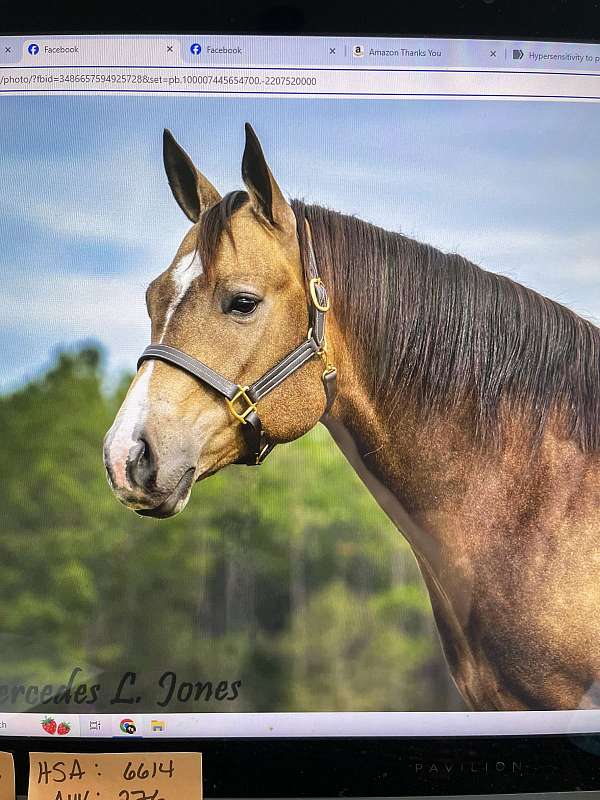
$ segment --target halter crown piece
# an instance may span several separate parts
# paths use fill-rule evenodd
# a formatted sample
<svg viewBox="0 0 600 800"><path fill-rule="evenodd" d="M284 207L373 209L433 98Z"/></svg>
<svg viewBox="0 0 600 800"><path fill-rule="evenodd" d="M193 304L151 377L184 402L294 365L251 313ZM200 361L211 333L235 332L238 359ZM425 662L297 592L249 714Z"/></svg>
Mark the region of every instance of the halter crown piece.
<svg viewBox="0 0 600 800"><path fill-rule="evenodd" d="M247 456L237 462L252 466L261 464L276 444L269 441L264 431L258 414L257 403L315 356L321 357L325 365L322 378L326 399L325 413L330 409L336 394L336 368L328 361L325 338L325 316L330 306L326 288L319 277L309 224L305 219L308 245L308 263L305 267L309 301L309 327L307 338L259 379L249 386L236 384L215 371L210 367L179 349L169 345L157 344L148 346L139 357L137 369L147 360L158 360L168 363L190 374L223 396L232 415L241 424L248 451Z"/></svg>

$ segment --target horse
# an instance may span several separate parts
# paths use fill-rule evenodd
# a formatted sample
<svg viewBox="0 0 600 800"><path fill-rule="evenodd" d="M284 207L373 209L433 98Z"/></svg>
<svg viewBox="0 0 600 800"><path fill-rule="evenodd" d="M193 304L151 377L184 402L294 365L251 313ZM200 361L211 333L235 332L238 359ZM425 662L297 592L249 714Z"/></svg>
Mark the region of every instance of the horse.
<svg viewBox="0 0 600 800"><path fill-rule="evenodd" d="M322 422L371 493L410 544L426 584L448 667L462 696L473 710L532 710L600 707L600 330L574 312L508 278L487 271L461 257L324 207L286 200L269 167L256 134L248 123L241 170L245 189L222 196L168 131L163 132L164 165L173 196L192 224L169 267L150 283L146 295L152 341L103 445L108 480L118 499L137 514L165 518L183 510L194 484L232 463L258 463L275 444L293 441ZM309 347L314 351L259 400L249 386L293 354ZM324 327L315 342L313 325ZM334 376L335 393L324 379Z"/></svg>

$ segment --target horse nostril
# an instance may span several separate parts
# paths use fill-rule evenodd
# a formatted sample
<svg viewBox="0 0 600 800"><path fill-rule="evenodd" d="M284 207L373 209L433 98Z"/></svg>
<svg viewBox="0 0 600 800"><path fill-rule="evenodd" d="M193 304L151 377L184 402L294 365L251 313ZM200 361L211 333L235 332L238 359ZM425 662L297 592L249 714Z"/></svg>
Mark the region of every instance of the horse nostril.
<svg viewBox="0 0 600 800"><path fill-rule="evenodd" d="M128 455L127 464L127 474L130 482L142 489L149 489L153 488L156 472L155 460L151 448L147 439L140 437L136 443L131 449Z"/></svg>

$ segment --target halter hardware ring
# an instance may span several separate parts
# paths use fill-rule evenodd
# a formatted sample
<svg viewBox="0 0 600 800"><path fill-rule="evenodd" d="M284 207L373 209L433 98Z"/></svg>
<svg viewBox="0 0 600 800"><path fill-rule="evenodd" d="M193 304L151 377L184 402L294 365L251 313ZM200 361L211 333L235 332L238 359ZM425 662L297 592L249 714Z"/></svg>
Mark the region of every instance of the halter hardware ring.
<svg viewBox="0 0 600 800"><path fill-rule="evenodd" d="M315 308L322 313L326 313L330 307L330 302L326 292L325 294L326 300L326 305L321 304L317 295L316 286L320 286L324 288L324 284L319 276L310 279L309 284L309 289L312 302Z"/></svg>
<svg viewBox="0 0 600 800"><path fill-rule="evenodd" d="M325 339L316 354L322 359L324 365L324 369L322 375L323 378L332 372L335 372L336 369L332 362L330 361L327 349Z"/></svg>
<svg viewBox="0 0 600 800"><path fill-rule="evenodd" d="M252 412L257 412L257 405L251 400L247 393L249 386L244 386L238 385L238 390L232 398L226 400L230 413L242 424L247 424L247 420L246 417ZM234 405L240 398L247 403L247 406L240 414L236 409Z"/></svg>

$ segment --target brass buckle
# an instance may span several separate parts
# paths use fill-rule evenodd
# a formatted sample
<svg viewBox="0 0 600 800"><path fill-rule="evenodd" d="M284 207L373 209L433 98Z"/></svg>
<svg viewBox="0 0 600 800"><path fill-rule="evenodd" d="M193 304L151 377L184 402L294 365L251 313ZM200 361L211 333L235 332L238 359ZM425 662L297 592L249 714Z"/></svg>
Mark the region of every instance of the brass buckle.
<svg viewBox="0 0 600 800"><path fill-rule="evenodd" d="M316 354L322 358L324 365L324 369L322 375L323 378L330 373L335 371L335 367L329 359L325 339Z"/></svg>
<svg viewBox="0 0 600 800"><path fill-rule="evenodd" d="M330 303L329 299L327 295L327 301L326 305L321 305L318 298L316 291L316 285L323 286L323 283L320 277L315 277L310 279L309 284L310 295L312 302L316 309L323 313L327 312L330 307Z"/></svg>
<svg viewBox="0 0 600 800"><path fill-rule="evenodd" d="M256 404L252 402L247 393L249 386L244 386L238 385L238 390L230 400L226 398L226 402L231 413L241 424L247 424L246 418L252 411L256 412L257 408ZM247 406L240 414L236 409L233 404L241 399L247 403Z"/></svg>

